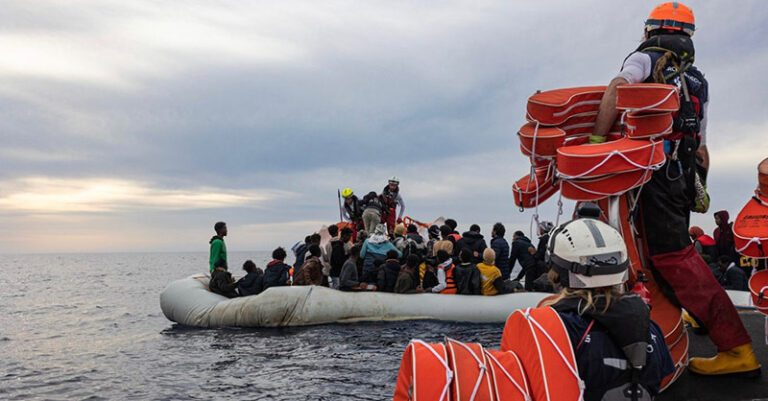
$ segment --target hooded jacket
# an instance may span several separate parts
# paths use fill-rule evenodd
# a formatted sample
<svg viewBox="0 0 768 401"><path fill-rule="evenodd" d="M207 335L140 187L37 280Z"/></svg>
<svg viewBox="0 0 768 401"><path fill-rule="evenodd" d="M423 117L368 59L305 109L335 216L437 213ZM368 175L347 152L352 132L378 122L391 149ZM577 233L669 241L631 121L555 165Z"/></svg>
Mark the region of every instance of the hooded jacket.
<svg viewBox="0 0 768 401"><path fill-rule="evenodd" d="M363 267L363 271L373 271L373 262L377 259L384 259L389 250L396 250L398 253L398 257L402 257L402 253L390 242L384 234L374 234L363 243L360 254L360 258L364 260Z"/></svg>
<svg viewBox="0 0 768 401"><path fill-rule="evenodd" d="M490 247L494 250L496 257L495 261L495 265L501 272L504 277L508 277L511 271L511 267L509 262L510 248L508 241L502 237L493 237L490 243Z"/></svg>
<svg viewBox="0 0 768 401"><path fill-rule="evenodd" d="M209 282L209 288L211 292L231 298L237 297L238 295L236 291L237 285L232 276L225 268L215 268L211 273L211 278Z"/></svg>
<svg viewBox="0 0 768 401"><path fill-rule="evenodd" d="M279 260L272 260L267 266L264 272L263 281L263 289L265 290L271 287L288 285L290 266Z"/></svg>
<svg viewBox="0 0 768 401"><path fill-rule="evenodd" d="M379 271L377 283L378 290L384 292L394 292L395 287L401 267L399 261L395 259L388 259Z"/></svg>
<svg viewBox="0 0 768 401"><path fill-rule="evenodd" d="M314 256L307 259L302 267L294 279L294 285L322 285L324 277L322 272L323 266L319 258Z"/></svg>
<svg viewBox="0 0 768 401"><path fill-rule="evenodd" d="M729 220L729 212L722 210L715 213L714 215L718 217L720 222L715 230L713 236L716 243L717 250L719 255L726 255L731 256L732 260L736 260L738 256L735 250L734 238L732 228L732 224Z"/></svg>
<svg viewBox="0 0 768 401"><path fill-rule="evenodd" d="M468 231L462 234L461 240L460 238L454 247L454 256L458 256L461 249L466 248L473 252L472 262L477 263L482 262L482 253L487 247L484 237L480 233L472 231ZM473 255L477 252L477 256Z"/></svg>
<svg viewBox="0 0 768 401"><path fill-rule="evenodd" d="M252 272L248 273L243 277L237 281L237 286L240 296L256 295L260 294L263 290L263 282L264 275L257 271Z"/></svg>
<svg viewBox="0 0 768 401"><path fill-rule="evenodd" d="M514 240L512 244L512 248L510 254L510 260L509 262L510 270L514 269L514 265L516 261L520 263L523 271L527 271L535 267L535 260L533 255L528 250L533 246L528 238L523 235Z"/></svg>
<svg viewBox="0 0 768 401"><path fill-rule="evenodd" d="M209 261L209 270L212 272L214 269L216 263L220 260L227 261L227 254L225 242L223 237L217 235L212 237L209 241L210 246Z"/></svg>

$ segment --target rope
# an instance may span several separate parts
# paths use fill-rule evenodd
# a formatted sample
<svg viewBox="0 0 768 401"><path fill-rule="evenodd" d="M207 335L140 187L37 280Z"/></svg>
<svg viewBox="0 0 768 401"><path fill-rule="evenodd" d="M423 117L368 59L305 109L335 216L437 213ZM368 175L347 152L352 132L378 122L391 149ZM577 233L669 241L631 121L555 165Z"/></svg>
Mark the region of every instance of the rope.
<svg viewBox="0 0 768 401"><path fill-rule="evenodd" d="M461 342L455 340L451 338L446 337L445 341L449 343L454 343L459 345L469 352L472 357L478 364L479 374L474 387L471 395L469 401L474 401L478 391L483 379L483 375L485 375L487 371L487 368L483 362L477 356L474 351L465 344Z"/></svg>
<svg viewBox="0 0 768 401"><path fill-rule="evenodd" d="M748 241L742 248L736 249L737 253L741 253L748 248L751 244L755 243L759 245L761 244L761 238L757 237L753 237L748 240Z"/></svg>
<svg viewBox="0 0 768 401"><path fill-rule="evenodd" d="M422 345L432 353L444 367L446 372L446 383L444 387L440 397L438 401L448 400L449 391L451 382L453 379L453 372L445 359L436 352L433 348L423 341L416 339L410 340L410 344L418 344Z"/></svg>
<svg viewBox="0 0 768 401"><path fill-rule="evenodd" d="M559 117L568 114L572 109L585 105L591 105L600 104L602 100L584 100L586 101L577 102L572 105L566 109L560 112L554 113L553 114L554 117Z"/></svg>
<svg viewBox="0 0 768 401"><path fill-rule="evenodd" d="M530 395L527 390L523 389L518 383L508 372L500 362L490 353L486 352L486 355L492 362L496 364L501 371L506 377L520 392L523 396L525 401L531 401L532 399Z"/></svg>

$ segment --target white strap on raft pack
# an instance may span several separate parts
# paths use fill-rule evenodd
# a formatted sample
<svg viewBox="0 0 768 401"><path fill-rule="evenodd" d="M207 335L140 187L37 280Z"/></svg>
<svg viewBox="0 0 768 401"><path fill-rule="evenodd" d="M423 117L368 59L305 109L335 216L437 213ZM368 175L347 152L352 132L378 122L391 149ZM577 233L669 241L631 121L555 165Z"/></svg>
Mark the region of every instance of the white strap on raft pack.
<svg viewBox="0 0 768 401"><path fill-rule="evenodd" d="M437 360L442 364L445 369L446 375L446 382L444 386L440 397L437 401L448 401L449 392L451 383L453 379L453 372L450 367L446 359L445 359L440 355L428 344L421 340L414 339L410 341L410 344L417 344L421 345L428 350L434 355Z"/></svg>
<svg viewBox="0 0 768 401"><path fill-rule="evenodd" d="M448 337L445 338L446 343L451 343L459 345L467 351L475 360L478 365L479 373L471 395L469 401L474 401L483 379L483 377L487 372L487 368L483 362L472 349L463 343Z"/></svg>
<svg viewBox="0 0 768 401"><path fill-rule="evenodd" d="M517 389L523 396L525 401L531 401L532 399L528 392L517 382L499 361L490 353L486 352L486 356L488 357L490 361L496 365L504 375ZM768 320L768 316L766 316L767 321Z"/></svg>
<svg viewBox="0 0 768 401"><path fill-rule="evenodd" d="M755 243L759 245L760 245L761 241L761 237L753 237L749 239L749 240L742 248L736 249L737 253L741 253L748 248L751 244Z"/></svg>
<svg viewBox="0 0 768 401"><path fill-rule="evenodd" d="M577 380L580 392L578 400L583 401L584 397L585 384L583 380L581 379L575 366L571 365L563 352L557 344L552 338L536 320L530 315L531 308L527 308L523 313L523 316L531 323L538 328L541 333L547 338L552 346L553 346L564 363L569 370Z"/></svg>

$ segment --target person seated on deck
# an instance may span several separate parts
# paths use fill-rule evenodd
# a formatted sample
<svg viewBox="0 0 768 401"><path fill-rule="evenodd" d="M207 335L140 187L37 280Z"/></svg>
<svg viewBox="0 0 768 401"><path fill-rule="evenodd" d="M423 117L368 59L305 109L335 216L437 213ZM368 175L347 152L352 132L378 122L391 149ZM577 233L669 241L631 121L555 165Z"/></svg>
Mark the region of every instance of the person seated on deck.
<svg viewBox="0 0 768 401"><path fill-rule="evenodd" d="M444 250L438 250L436 255L438 264L437 269L437 274L438 284L431 288L431 292L445 294L457 294L457 289L456 282L454 278L454 271L455 267L449 253Z"/></svg>
<svg viewBox="0 0 768 401"><path fill-rule="evenodd" d="M387 258L384 264L380 269L378 273L377 280L378 291L387 292L394 292L395 284L396 284L401 267L399 259L399 255L397 250L389 250L386 256Z"/></svg>
<svg viewBox="0 0 768 401"><path fill-rule="evenodd" d="M480 273L476 265L472 263L473 257L473 252L470 248L466 247L459 252L459 264L455 266L455 270L454 277L456 281L457 289L457 294L468 295L482 295L482 290Z"/></svg>
<svg viewBox="0 0 768 401"><path fill-rule="evenodd" d="M348 259L344 262L339 275L339 290L344 291L359 291L365 289L366 287L365 283L359 283L358 276L357 263L360 256L360 245L355 245L350 248Z"/></svg>
<svg viewBox="0 0 768 401"><path fill-rule="evenodd" d="M451 236L453 232L451 228L446 225L444 225L439 228L441 234L442 240L436 242L433 246L433 251L432 255L437 257L437 253L441 250L446 251L449 255L453 255L454 251L454 242Z"/></svg>
<svg viewBox="0 0 768 401"><path fill-rule="evenodd" d="M404 247L406 238L405 235L405 227L401 224L399 224L394 227L393 235L391 241L396 248L402 252Z"/></svg>
<svg viewBox="0 0 768 401"><path fill-rule="evenodd" d="M487 248L487 246L484 237L480 232L481 230L478 224L471 224L469 231L463 232L461 239L458 240L454 248L455 254L458 257L458 253L461 249L468 248L472 251L471 263L477 263L482 262L483 258L482 256L483 250Z"/></svg>
<svg viewBox="0 0 768 401"><path fill-rule="evenodd" d="M253 261L247 260L243 265L243 269L247 274L237 281L237 288L240 296L257 295L263 291L264 283L264 275L261 269L257 267Z"/></svg>
<svg viewBox="0 0 768 401"><path fill-rule="evenodd" d="M209 288L211 292L230 298L234 298L238 296L237 291L236 293L237 284L227 269L227 264L226 260L219 259L215 263L213 271L211 273L211 278L209 282Z"/></svg>
<svg viewBox="0 0 768 401"><path fill-rule="evenodd" d="M394 292L402 294L421 293L423 289L419 285L418 274L417 270L422 259L416 254L412 254L408 256L406 263L402 268L399 274L395 285Z"/></svg>
<svg viewBox="0 0 768 401"><path fill-rule="evenodd" d="M294 277L294 285L300 286L303 285L316 285L318 286L323 285L324 276L322 271L323 267L322 263L320 259L322 253L320 247L317 245L311 245L309 248L309 254L310 256L299 271Z"/></svg>
<svg viewBox="0 0 768 401"><path fill-rule="evenodd" d="M425 257L427 252L426 244L422 236L418 232L418 227L414 224L409 224L406 230L406 234L405 239L398 248L403 254L403 258L406 262L409 255L413 254L417 255L421 258Z"/></svg>
<svg viewBox="0 0 768 401"><path fill-rule="evenodd" d="M440 239L440 227L434 224L430 226L427 231L428 236L426 255L434 257L433 247Z"/></svg>
<svg viewBox="0 0 768 401"><path fill-rule="evenodd" d="M272 253L273 260L267 264L264 274L263 283L264 283L263 288L265 290L271 287L290 285L290 281L289 272L291 267L283 262L287 256L286 251L281 247L277 247Z"/></svg>
<svg viewBox="0 0 768 401"><path fill-rule="evenodd" d="M553 232L548 247L547 260L550 265L550 278L564 287L556 297L544 303L557 311L565 326L575 354L579 375L585 384L584 400L649 400L658 393L662 379L673 372L675 368L660 327L650 319L650 310L639 295L632 293L623 293L620 287L627 280L629 261L626 245L619 232L607 224L593 218L581 218L562 225Z"/></svg>
<svg viewBox="0 0 768 401"><path fill-rule="evenodd" d="M502 294L506 292L504 279L499 268L494 265L496 259L496 255L493 249L487 247L483 252L483 262L476 265L480 275L482 295L493 295Z"/></svg>
<svg viewBox="0 0 768 401"><path fill-rule="evenodd" d="M695 248L704 261L708 264L715 263L717 260L717 248L715 240L711 237L704 233L703 229L697 226L691 226L688 231Z"/></svg>
<svg viewBox="0 0 768 401"><path fill-rule="evenodd" d="M727 290L749 291L747 277L744 271L734 263L728 255L721 255L718 259L717 265L720 273L719 281L723 288Z"/></svg>
<svg viewBox="0 0 768 401"><path fill-rule="evenodd" d="M388 251L394 250L398 253L398 258L402 256L399 250L388 240L386 226L383 224L379 224L376 229L373 235L366 239L362 246L360 256L364 260L361 281L368 283L375 283L378 278L377 273L374 272L374 261L379 260L385 260Z"/></svg>

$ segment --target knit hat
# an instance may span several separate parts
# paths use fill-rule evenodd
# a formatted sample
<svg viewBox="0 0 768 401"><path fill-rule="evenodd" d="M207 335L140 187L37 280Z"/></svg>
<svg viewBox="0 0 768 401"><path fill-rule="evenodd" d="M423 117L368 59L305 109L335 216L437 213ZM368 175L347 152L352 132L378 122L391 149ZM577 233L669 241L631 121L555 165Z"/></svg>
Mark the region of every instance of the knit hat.
<svg viewBox="0 0 768 401"><path fill-rule="evenodd" d="M483 252L483 263L487 265L495 265L495 261L496 255L494 250L490 248L486 248Z"/></svg>
<svg viewBox="0 0 768 401"><path fill-rule="evenodd" d="M394 230L394 234L397 235L404 235L405 231L405 227L402 225L397 225Z"/></svg>
<svg viewBox="0 0 768 401"><path fill-rule="evenodd" d="M697 238L703 235L704 235L704 230L697 226L693 226L689 228L689 235L695 238Z"/></svg>

